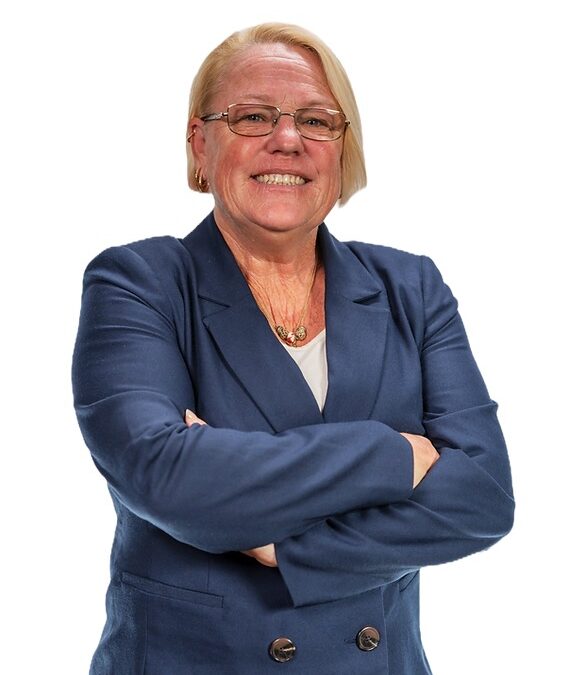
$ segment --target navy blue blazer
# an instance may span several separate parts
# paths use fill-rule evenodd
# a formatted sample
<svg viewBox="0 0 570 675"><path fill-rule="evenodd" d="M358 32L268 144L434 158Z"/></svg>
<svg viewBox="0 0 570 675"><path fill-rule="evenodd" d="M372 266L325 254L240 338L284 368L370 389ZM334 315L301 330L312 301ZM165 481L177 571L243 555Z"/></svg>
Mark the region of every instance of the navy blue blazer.
<svg viewBox="0 0 570 675"><path fill-rule="evenodd" d="M157 237L105 250L87 266L73 368L75 406L80 427L97 467L106 478L118 517L107 598L107 621L90 670L95 675L259 674L284 672L308 675L424 675L430 671L421 643L418 621L419 567L450 561L489 547L511 529L514 508L508 459L496 412L471 353L454 297L430 259L377 245L338 242L321 224L317 241L326 271L326 336L329 388L322 414L297 365L274 336L210 214L187 238ZM410 444L399 432L427 435L442 455L418 487L412 490L413 464ZM275 542L279 568L267 568L238 551ZM278 637L288 637L297 648L293 658L281 664L272 659L267 648ZM381 643L369 652L358 648L357 634L365 625L378 629ZM182 419L188 407L209 424L188 428Z"/></svg>

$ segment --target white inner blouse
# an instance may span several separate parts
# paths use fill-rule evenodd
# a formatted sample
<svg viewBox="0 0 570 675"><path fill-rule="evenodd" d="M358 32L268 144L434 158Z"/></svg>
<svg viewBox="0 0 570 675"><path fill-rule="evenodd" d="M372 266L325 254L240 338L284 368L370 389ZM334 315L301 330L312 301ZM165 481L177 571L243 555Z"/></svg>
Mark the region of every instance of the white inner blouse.
<svg viewBox="0 0 570 675"><path fill-rule="evenodd" d="M312 392L322 413L325 402L328 386L328 372L326 352L326 329L324 329L307 344L302 346L295 347L291 347L282 342L281 343L299 367Z"/></svg>

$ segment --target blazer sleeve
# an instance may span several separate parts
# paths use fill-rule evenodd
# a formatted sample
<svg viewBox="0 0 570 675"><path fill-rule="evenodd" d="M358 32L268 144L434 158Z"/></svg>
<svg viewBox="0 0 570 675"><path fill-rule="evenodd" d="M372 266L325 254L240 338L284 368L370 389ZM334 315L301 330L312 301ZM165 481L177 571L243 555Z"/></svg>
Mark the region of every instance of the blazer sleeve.
<svg viewBox="0 0 570 675"><path fill-rule="evenodd" d="M406 499L412 492L413 460L410 444L403 436L380 422L366 421L301 427L276 434L254 431L248 432L194 425L188 428L183 420L184 409L195 407L195 387L179 345L173 309L173 292L165 292L156 271L157 261L125 245L106 250L87 265L78 332L73 359L72 376L76 414L83 436L96 464L106 478L112 494L128 508L182 542L213 553L247 549L296 535L335 513Z"/></svg>
<svg viewBox="0 0 570 675"><path fill-rule="evenodd" d="M281 541L276 548L280 570L296 606L333 600L369 590L393 581L423 566L447 562L490 547L512 529L514 504L509 463L504 438L496 416L497 404L490 398L472 354L456 302L430 258L422 257L424 312L425 317L423 341L421 348L425 435L430 439L440 454L439 459L407 500L396 503L355 510L320 522L303 534Z"/></svg>

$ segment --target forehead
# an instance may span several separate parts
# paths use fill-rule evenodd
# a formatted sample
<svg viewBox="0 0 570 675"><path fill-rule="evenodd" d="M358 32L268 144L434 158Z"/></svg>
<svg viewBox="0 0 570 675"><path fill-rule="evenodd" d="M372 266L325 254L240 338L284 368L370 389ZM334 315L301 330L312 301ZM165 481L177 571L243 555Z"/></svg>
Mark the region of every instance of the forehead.
<svg viewBox="0 0 570 675"><path fill-rule="evenodd" d="M231 60L225 68L218 94L215 98L225 105L238 102L265 102L275 105L296 101L299 106L308 106L319 105L332 108L336 103L328 85L322 66L318 57L306 49L278 43L251 46Z"/></svg>

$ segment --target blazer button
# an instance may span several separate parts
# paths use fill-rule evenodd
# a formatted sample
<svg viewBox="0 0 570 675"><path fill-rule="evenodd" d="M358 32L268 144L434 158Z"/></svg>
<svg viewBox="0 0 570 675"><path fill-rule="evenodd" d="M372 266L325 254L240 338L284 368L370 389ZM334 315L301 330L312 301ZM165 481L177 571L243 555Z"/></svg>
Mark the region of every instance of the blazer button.
<svg viewBox="0 0 570 675"><path fill-rule="evenodd" d="M356 643L359 649L366 651L371 651L377 648L380 642L380 632L375 628L370 626L366 626L359 631L356 638Z"/></svg>
<svg viewBox="0 0 570 675"><path fill-rule="evenodd" d="M275 661L283 663L291 660L295 655L296 647L290 639L285 637L281 637L274 640L269 647L269 654Z"/></svg>

